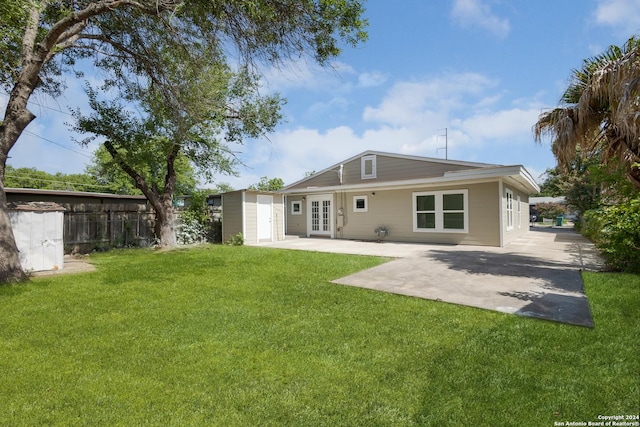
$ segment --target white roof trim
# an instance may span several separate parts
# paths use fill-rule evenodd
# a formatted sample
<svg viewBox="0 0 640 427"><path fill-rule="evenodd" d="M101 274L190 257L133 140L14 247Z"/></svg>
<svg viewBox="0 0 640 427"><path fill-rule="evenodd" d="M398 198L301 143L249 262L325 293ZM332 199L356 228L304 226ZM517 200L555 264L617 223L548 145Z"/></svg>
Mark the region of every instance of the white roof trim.
<svg viewBox="0 0 640 427"><path fill-rule="evenodd" d="M429 185L443 185L493 181L505 177L512 177L527 189L533 192L538 192L539 188L527 170L523 166L517 165L512 166L500 166L466 170L447 172L442 176L416 179L357 184L320 187L311 187L288 190L285 188L279 191L288 194L299 194L321 192L341 191L365 189L395 189L405 187L411 187Z"/></svg>
<svg viewBox="0 0 640 427"><path fill-rule="evenodd" d="M471 162L428 157L398 154L371 150L366 151L354 156L335 164L312 175L304 178L286 186L279 191L285 191L289 188L300 184L312 178L337 168L341 165L350 162L367 155L377 155L402 159L413 160L436 163L449 164L459 166L467 166L473 168L498 167L498 165Z"/></svg>

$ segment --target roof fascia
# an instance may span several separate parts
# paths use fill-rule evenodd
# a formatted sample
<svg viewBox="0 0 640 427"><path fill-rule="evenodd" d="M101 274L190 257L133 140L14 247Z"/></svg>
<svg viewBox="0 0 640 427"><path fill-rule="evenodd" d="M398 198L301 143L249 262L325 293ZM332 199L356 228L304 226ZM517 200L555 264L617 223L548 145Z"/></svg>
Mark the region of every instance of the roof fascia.
<svg viewBox="0 0 640 427"><path fill-rule="evenodd" d="M312 175L304 178L284 187L277 191L282 192L287 190L288 188L293 187L313 178L319 175L323 174L332 170L339 166L352 161L358 158L371 154L376 153L369 150L361 153L335 164Z"/></svg>
<svg viewBox="0 0 640 427"><path fill-rule="evenodd" d="M407 188L428 185L438 185L457 184L495 181L507 177L512 177L527 190L532 193L539 191L539 188L526 169L523 166L518 165L514 166L504 166L447 172L441 177L422 178L418 179L359 184L319 187L310 187L291 190L282 189L281 192L288 194L294 194L337 191L369 189L390 189Z"/></svg>
<svg viewBox="0 0 640 427"><path fill-rule="evenodd" d="M365 152L368 154L372 154L403 159L412 160L435 163L448 164L459 166L480 167L493 167L501 165L482 163L472 162L428 157L392 153L377 151L370 151ZM365 153L361 154L365 156Z"/></svg>
<svg viewBox="0 0 640 427"><path fill-rule="evenodd" d="M146 200L145 195L125 195L108 193L86 192L78 191L58 190L38 189L16 188L10 188L8 187L4 189L6 193L21 194L37 194L41 195L64 196L83 197L104 198L125 199Z"/></svg>
<svg viewBox="0 0 640 427"><path fill-rule="evenodd" d="M314 177L333 170L341 165L348 163L362 157L369 155L376 155L396 158L409 160L413 160L433 163L448 164L459 166L466 166L476 168L496 167L500 165L462 161L461 161L427 157L398 154L371 150L367 150L331 166L311 176L304 178L284 187L280 191L286 191L288 188L296 186Z"/></svg>

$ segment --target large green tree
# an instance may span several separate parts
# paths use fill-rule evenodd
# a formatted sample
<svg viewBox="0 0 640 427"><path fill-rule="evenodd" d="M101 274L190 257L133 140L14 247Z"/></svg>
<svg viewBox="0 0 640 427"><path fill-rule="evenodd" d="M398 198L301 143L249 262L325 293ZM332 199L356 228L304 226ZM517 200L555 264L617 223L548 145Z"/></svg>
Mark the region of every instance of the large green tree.
<svg viewBox="0 0 640 427"><path fill-rule="evenodd" d="M101 186L103 192L129 195L142 194L141 190L135 187L135 183L129 175L123 170L106 149L103 144L94 152L93 162L85 168L85 174ZM184 156L179 156L175 162L176 182L175 193L179 195L191 194L196 189L197 181L197 176L189 160ZM162 189L166 172L166 165L162 163L153 164L149 161L153 156L147 156L147 162L139 164L137 168L153 188Z"/></svg>
<svg viewBox="0 0 640 427"><path fill-rule="evenodd" d="M538 142L546 135L553 137L552 149L561 167L569 166L577 155L588 157L598 157L604 165L613 164L616 168L620 161L624 166L628 178L636 188L640 190L640 38L633 36L622 47L611 46L602 54L585 60L581 68L573 71L570 83L561 98L561 104L558 108L542 113L534 127L534 136Z"/></svg>
<svg viewBox="0 0 640 427"><path fill-rule="evenodd" d="M280 100L278 96L258 96L258 78L246 71L235 73L211 54L198 56L192 50L186 58L180 51L163 51L163 64L167 69L164 76L171 87L161 90L143 73L143 78L121 79L108 85L119 87L118 100L99 100L97 91L87 89L93 114L87 115L75 110L75 131L93 133L85 142L89 142L97 136L107 137L104 146L111 159L111 164L115 165L130 177L131 181L145 196L156 212L156 235L161 246L176 247L175 220L173 198L176 190L183 193L185 189L179 189L178 170L192 165L208 179L213 172L234 173L235 156L226 144L230 142L241 143L244 136L255 137L272 131L281 118L279 111Z"/></svg>
<svg viewBox="0 0 640 427"><path fill-rule="evenodd" d="M9 188L25 188L55 190L76 191L109 192L107 186L103 185L89 174L68 174L58 173L52 174L32 168L23 167L17 168L7 165L5 172L5 186Z"/></svg>
<svg viewBox="0 0 640 427"><path fill-rule="evenodd" d="M354 45L366 38L362 3L357 0L94 0L0 0L0 77L0 83L10 94L0 128L0 283L25 279L8 216L4 183L5 166L9 153L26 127L36 118L28 107L29 98L37 90L53 95L60 94L64 87L64 77L79 59L91 60L94 66L115 73L114 81L118 80L118 73L144 75L157 89L171 96L171 79L165 79L162 57L157 55L168 40L172 46L187 52L194 47L204 47L234 55L238 63L245 64L261 60L277 63L307 54L323 65L341 52L340 44Z"/></svg>
<svg viewBox="0 0 640 427"><path fill-rule="evenodd" d="M263 176L258 183L250 185L248 189L263 191L275 191L279 190L284 187L284 181L280 178L273 178L269 179L267 176Z"/></svg>

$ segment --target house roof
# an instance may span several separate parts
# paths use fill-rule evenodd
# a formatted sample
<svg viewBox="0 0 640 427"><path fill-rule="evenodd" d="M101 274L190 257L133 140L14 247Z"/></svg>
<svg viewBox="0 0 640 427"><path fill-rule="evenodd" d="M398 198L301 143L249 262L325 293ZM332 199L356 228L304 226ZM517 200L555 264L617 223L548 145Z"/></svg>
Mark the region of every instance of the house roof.
<svg viewBox="0 0 640 427"><path fill-rule="evenodd" d="M401 159L423 161L433 163L450 164L460 166L467 166L470 168L476 168L492 166L497 166L491 164L461 161L427 157L421 156L407 155L370 150L366 151L328 167L312 175L295 182L282 188L280 191L285 192L290 188L300 185L300 184L326 172L333 170L341 165L365 156L373 155L377 155Z"/></svg>
<svg viewBox="0 0 640 427"><path fill-rule="evenodd" d="M428 185L444 185L452 183L462 184L486 181L494 181L501 178L509 180L512 184L520 187L524 192L535 193L539 191L539 187L529 172L521 165L514 165L508 166L425 157L396 154L369 150L331 166L313 175L293 183L283 188L281 192L293 194L315 192L370 188L385 189L413 187ZM370 182L361 182L353 184L316 187L302 187L301 184L327 172L332 171L344 164L368 155L374 155L432 163L452 166L452 170L444 172L440 175L406 179Z"/></svg>

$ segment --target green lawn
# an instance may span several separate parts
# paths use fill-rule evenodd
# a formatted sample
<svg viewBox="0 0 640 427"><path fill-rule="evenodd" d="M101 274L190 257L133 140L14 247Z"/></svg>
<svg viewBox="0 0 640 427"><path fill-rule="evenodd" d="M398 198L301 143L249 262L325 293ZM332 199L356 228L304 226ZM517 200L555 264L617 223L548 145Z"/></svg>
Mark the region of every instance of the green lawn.
<svg viewBox="0 0 640 427"><path fill-rule="evenodd" d="M91 256L99 271L93 273L32 279L28 284L0 287L0 426L64 425L139 426L147 425L200 426L409 426L413 425L554 426L554 422L597 421L597 416L637 414L640 395L640 276L597 273L584 274L596 328L579 327L332 284L328 281L385 261L377 258L248 247L213 246L172 252L118 251Z"/></svg>

